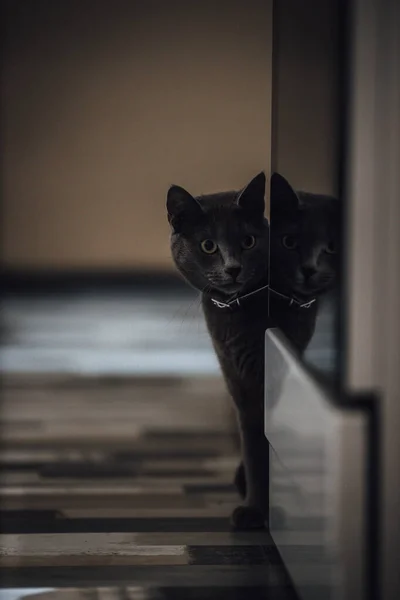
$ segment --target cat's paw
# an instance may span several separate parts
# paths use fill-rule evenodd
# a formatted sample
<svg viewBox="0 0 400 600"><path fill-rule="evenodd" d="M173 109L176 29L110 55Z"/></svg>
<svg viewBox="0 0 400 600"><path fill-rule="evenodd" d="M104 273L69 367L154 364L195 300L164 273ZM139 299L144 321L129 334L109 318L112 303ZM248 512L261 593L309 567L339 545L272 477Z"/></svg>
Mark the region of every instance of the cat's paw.
<svg viewBox="0 0 400 600"><path fill-rule="evenodd" d="M238 466L236 470L234 481L234 484L239 494L242 498L246 498L246 483L244 467L243 463L241 462Z"/></svg>
<svg viewBox="0 0 400 600"><path fill-rule="evenodd" d="M265 518L263 514L257 507L251 506L238 506L233 512L231 518L231 522L233 529L238 531L242 530L256 530L265 529Z"/></svg>

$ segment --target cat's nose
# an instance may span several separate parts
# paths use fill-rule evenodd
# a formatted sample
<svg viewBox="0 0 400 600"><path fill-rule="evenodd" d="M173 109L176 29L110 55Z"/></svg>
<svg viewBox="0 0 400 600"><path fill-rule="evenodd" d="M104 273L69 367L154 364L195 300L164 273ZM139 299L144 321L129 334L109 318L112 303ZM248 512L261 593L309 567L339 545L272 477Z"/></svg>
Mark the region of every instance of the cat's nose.
<svg viewBox="0 0 400 600"><path fill-rule="evenodd" d="M305 280L307 280L311 278L317 271L317 270L314 266L310 265L307 265L302 267L302 273L304 277Z"/></svg>
<svg viewBox="0 0 400 600"><path fill-rule="evenodd" d="M230 275L233 280L236 281L236 280L239 275L241 271L241 267L235 265L225 266L225 272L229 275Z"/></svg>

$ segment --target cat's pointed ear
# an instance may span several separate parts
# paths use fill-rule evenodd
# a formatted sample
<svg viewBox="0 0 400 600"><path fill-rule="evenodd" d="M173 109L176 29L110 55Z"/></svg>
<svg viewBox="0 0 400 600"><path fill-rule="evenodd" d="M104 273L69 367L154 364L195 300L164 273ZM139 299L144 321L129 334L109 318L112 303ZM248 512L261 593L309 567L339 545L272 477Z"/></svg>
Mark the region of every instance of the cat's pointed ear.
<svg viewBox="0 0 400 600"><path fill-rule="evenodd" d="M253 178L250 182L239 194L236 201L238 206L252 213L263 215L265 210L265 194L266 178L264 172L260 172L257 176Z"/></svg>
<svg viewBox="0 0 400 600"><path fill-rule="evenodd" d="M299 199L295 191L289 183L283 176L276 172L272 174L270 184L270 197L271 217L272 219L274 214L279 215L280 214L284 216L288 214L292 214L298 210L299 206Z"/></svg>
<svg viewBox="0 0 400 600"><path fill-rule="evenodd" d="M201 206L193 196L183 188L177 185L173 185L168 189L166 205L169 223L175 230L179 230L185 221L194 221L196 217L200 216L203 212Z"/></svg>

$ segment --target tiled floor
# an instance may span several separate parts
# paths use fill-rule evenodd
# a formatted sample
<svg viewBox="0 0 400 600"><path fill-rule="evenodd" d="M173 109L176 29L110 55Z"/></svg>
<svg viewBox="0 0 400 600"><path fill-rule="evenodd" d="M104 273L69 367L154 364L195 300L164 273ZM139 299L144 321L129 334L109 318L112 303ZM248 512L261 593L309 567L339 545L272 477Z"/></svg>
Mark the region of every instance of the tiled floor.
<svg viewBox="0 0 400 600"><path fill-rule="evenodd" d="M238 501L231 479L239 456L233 416L205 328L197 297L190 295L83 295L60 297L10 299L4 308L6 334L1 354L4 388L1 408L0 491L1 510L0 577L0 600L15 600L28 597L36 600L236 599L243 598L288 600L294 597L273 544L267 532L231 533L228 516ZM322 368L329 368L333 354L322 355L318 349L330 334L325 313L311 351Z"/></svg>

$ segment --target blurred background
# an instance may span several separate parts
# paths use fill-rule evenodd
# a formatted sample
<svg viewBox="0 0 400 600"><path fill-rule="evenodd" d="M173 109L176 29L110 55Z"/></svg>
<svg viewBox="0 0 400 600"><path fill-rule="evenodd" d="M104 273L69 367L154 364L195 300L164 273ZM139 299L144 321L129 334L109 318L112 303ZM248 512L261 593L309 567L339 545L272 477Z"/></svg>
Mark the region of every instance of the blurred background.
<svg viewBox="0 0 400 600"><path fill-rule="evenodd" d="M184 327L192 334L194 324L200 328L192 370L216 370L214 358L199 351L209 351L197 305L188 309L191 319L182 317L193 294L186 290L182 306L170 299L161 305L155 283L177 285L169 250L169 231L165 213L166 189L175 182L196 194L241 187L260 170L281 172L295 188L324 193L337 192L337 117L338 79L336 2L311 2L305 8L292 0L279 1L272 14L272 2L256 0L246 6L241 2L141 2L119 0L110 8L109 2L37 0L33 3L20 0L4 3L5 36L2 68L3 262L13 286L25 279L64 282L80 279L80 285L122 279L129 287L151 281L151 301L116 299L108 306L91 296L88 303L80 302L33 304L20 297L7 308L8 350L3 358L8 369L28 368L28 354L21 349L22 336L30 332L29 345L36 347L29 368L38 369L42 355L47 369L84 370L82 351L66 355L68 345L92 348L91 368L103 368L145 370L144 355L154 336L171 339L179 334L179 343L183 342L182 321L192 321ZM137 343L141 356L118 355L107 351L99 358L104 344L126 350L128 340ZM169 352L155 361L158 368L174 369ZM175 365L175 370L187 369L189 358L181 356L182 366ZM87 322L77 315L86 307ZM66 319L61 343L62 319ZM272 35L274 18L274 54Z"/></svg>
<svg viewBox="0 0 400 600"><path fill-rule="evenodd" d="M71 566L83 552L81 540L70 533L138 531L164 531L168 520L173 531L225 531L230 510L238 502L231 482L239 453L232 411L204 325L199 298L176 274L170 256L165 200L168 187L175 182L195 194L242 188L258 171L279 171L299 190L336 194L338 189L338 107L339 87L337 1L270 0L189 1L7 0L1 6L4 33L1 96L4 297L3 301L1 363L4 387L0 418L5 444L1 451L1 525L6 534L3 562L10 582L31 583L35 565L38 585L47 580L38 567ZM322 370L332 370L336 358L331 305L322 312L315 337L309 349L309 359ZM86 552L96 557L107 554L108 543L92 537ZM236 585L269 581L268 569L259 580L243 570ZM57 581L69 581L67 574L58 572ZM156 565L173 564L163 557ZM59 556L48 553L57 546Z"/></svg>

